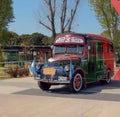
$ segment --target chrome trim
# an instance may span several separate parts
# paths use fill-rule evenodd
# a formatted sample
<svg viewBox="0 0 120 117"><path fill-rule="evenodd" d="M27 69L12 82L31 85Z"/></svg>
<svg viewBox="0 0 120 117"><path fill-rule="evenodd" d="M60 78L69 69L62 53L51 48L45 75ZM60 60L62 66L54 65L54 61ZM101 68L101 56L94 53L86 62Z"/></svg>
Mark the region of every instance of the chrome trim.
<svg viewBox="0 0 120 117"><path fill-rule="evenodd" d="M58 80L48 79L42 79L38 77L35 77L35 80L43 82L49 83L53 84L51 83L55 84L53 83L58 84L69 84L70 82L70 80L66 81L68 80L64 81L60 80L62 81Z"/></svg>

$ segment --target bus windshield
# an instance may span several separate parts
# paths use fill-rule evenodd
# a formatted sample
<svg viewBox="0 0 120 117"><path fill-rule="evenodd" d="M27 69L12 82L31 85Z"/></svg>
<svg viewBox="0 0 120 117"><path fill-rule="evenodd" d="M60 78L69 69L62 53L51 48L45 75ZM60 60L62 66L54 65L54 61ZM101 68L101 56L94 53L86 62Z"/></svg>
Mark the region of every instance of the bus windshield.
<svg viewBox="0 0 120 117"><path fill-rule="evenodd" d="M70 46L64 45L65 46L60 45L56 45L55 47L54 45L54 53L57 54L65 54L63 53L72 54L83 54L83 45L68 45Z"/></svg>

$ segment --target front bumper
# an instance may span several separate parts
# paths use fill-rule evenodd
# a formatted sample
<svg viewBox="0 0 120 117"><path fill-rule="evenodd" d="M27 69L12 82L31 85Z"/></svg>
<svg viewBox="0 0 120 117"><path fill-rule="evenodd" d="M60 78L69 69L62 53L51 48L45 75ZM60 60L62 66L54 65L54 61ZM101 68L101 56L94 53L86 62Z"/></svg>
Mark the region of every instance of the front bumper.
<svg viewBox="0 0 120 117"><path fill-rule="evenodd" d="M70 80L58 79L58 80L51 79L41 78L38 76L39 77L35 77L35 80L42 82L53 84L70 84ZM65 78L67 79L67 77Z"/></svg>

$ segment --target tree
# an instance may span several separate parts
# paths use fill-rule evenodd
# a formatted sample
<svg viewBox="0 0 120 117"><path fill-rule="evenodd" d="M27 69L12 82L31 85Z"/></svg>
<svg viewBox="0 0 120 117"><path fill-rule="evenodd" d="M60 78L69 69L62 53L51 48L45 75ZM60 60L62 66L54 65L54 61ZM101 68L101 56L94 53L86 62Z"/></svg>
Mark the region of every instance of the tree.
<svg viewBox="0 0 120 117"><path fill-rule="evenodd" d="M33 33L31 36L31 40L30 45L42 45L42 40L45 36L43 34L37 33Z"/></svg>
<svg viewBox="0 0 120 117"><path fill-rule="evenodd" d="M7 29L8 24L13 21L14 16L13 15L12 1L13 0L0 0L0 31L3 30Z"/></svg>
<svg viewBox="0 0 120 117"><path fill-rule="evenodd" d="M30 42L32 38L30 34L22 34L20 37L22 47L23 46L29 46L30 44Z"/></svg>
<svg viewBox="0 0 120 117"><path fill-rule="evenodd" d="M0 0L0 41L2 45L2 41L4 44L6 37L6 33L8 32L6 32L8 24L13 21L14 16L13 15L12 0Z"/></svg>
<svg viewBox="0 0 120 117"><path fill-rule="evenodd" d="M116 30L116 34L115 37L117 38L114 38L113 42L114 44L114 48L115 46L116 51L119 51L120 47L120 30ZM108 38L110 38L109 31L107 30L105 31L104 31L100 34Z"/></svg>
<svg viewBox="0 0 120 117"><path fill-rule="evenodd" d="M42 44L45 45L52 45L53 43L53 38L51 37L44 37L42 40Z"/></svg>
<svg viewBox="0 0 120 117"><path fill-rule="evenodd" d="M100 24L105 31L107 30L108 35L113 41L116 37L116 34L118 29L119 29L120 18L115 10L111 4L111 0L89 0L90 3L94 10L96 14L96 16Z"/></svg>
<svg viewBox="0 0 120 117"><path fill-rule="evenodd" d="M7 28L8 24L13 21L14 16L13 16L12 1L13 0L0 0L0 46L3 45L5 45L7 41L8 37L8 33ZM0 61L3 61L2 51L2 47L0 47Z"/></svg>
<svg viewBox="0 0 120 117"><path fill-rule="evenodd" d="M9 33L8 31L8 36L6 44L9 45L20 45L21 43L21 41L19 35L14 32L10 31Z"/></svg>
<svg viewBox="0 0 120 117"><path fill-rule="evenodd" d="M60 29L60 33L64 33L65 31L70 32L71 30L72 25L74 20L75 15L77 11L77 10L80 0L73 0L70 2L67 1L69 0L43 0L44 4L44 10L42 9L42 11L40 13L44 11L45 10L47 12L41 15L43 16L39 18L39 24L46 28L47 29L52 32L52 37L55 38L57 29L56 28L60 27L61 31ZM44 17L46 18L43 18ZM48 20L45 20L46 19Z"/></svg>
<svg viewBox="0 0 120 117"><path fill-rule="evenodd" d="M0 46L3 45L3 46L6 45L8 40L8 36L9 34L7 30L0 30ZM1 48L0 47L0 49L1 49Z"/></svg>

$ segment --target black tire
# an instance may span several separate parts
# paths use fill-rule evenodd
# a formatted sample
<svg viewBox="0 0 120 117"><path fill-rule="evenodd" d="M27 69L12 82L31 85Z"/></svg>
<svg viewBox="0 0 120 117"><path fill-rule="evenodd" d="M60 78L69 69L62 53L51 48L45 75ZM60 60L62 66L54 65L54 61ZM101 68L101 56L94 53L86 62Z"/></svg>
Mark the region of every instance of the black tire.
<svg viewBox="0 0 120 117"><path fill-rule="evenodd" d="M38 81L38 84L39 88L45 91L49 90L49 89L51 86L52 85L44 82L42 82Z"/></svg>
<svg viewBox="0 0 120 117"><path fill-rule="evenodd" d="M105 78L99 82L103 83L101 84L109 84L111 81L111 74L110 70L107 70L105 76Z"/></svg>
<svg viewBox="0 0 120 117"><path fill-rule="evenodd" d="M110 70L107 70L105 78L105 83L108 84L111 82L111 74Z"/></svg>
<svg viewBox="0 0 120 117"><path fill-rule="evenodd" d="M81 74L80 73L76 73L72 79L70 84L70 88L71 92L75 93L80 92L81 88L82 90L83 84L83 78Z"/></svg>

